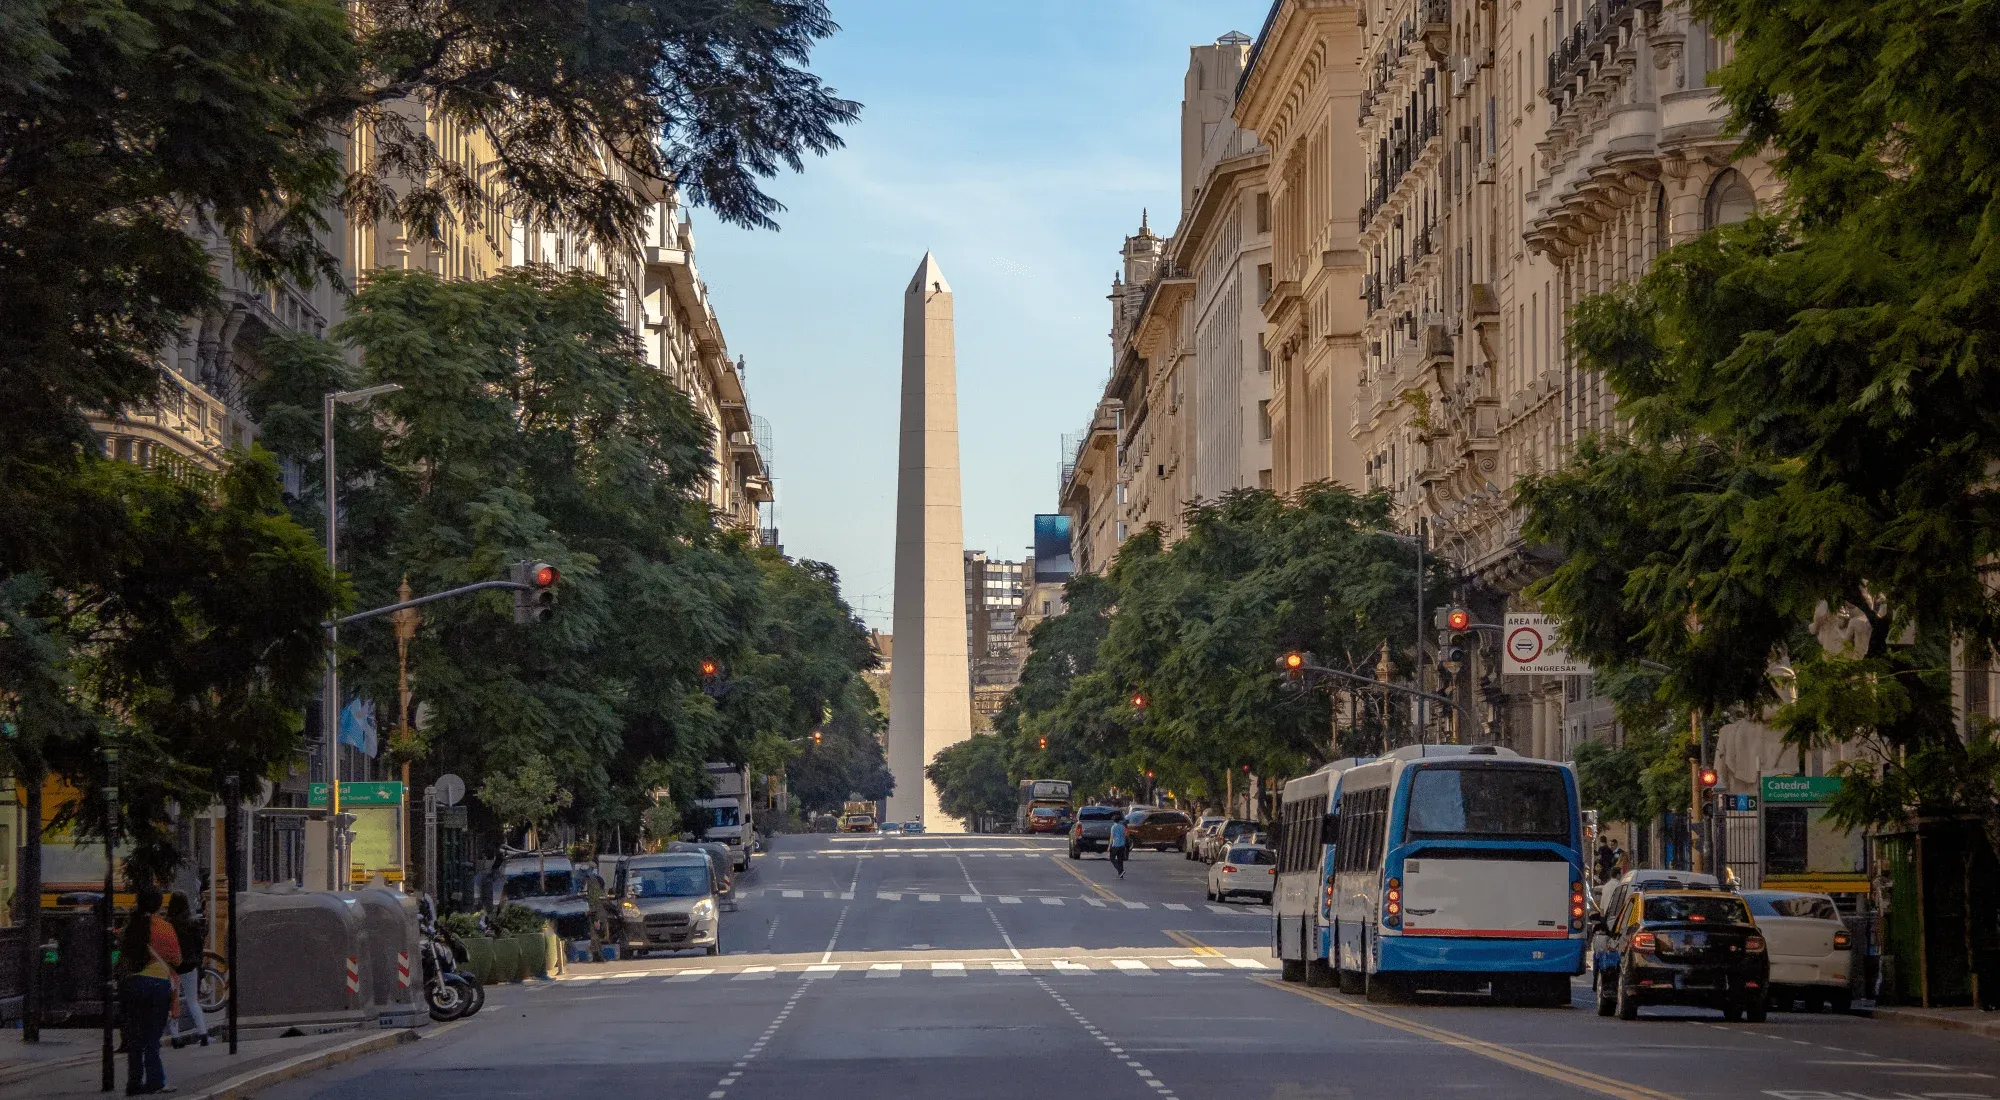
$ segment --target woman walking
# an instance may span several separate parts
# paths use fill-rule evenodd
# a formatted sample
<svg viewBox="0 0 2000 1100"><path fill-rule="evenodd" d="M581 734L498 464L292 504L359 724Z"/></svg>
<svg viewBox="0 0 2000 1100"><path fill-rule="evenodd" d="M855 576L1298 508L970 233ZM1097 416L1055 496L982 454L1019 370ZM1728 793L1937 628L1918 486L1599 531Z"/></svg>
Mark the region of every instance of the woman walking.
<svg viewBox="0 0 2000 1100"><path fill-rule="evenodd" d="M180 953L175 979L180 1005L177 1029L172 1044L176 1049L194 1040L204 1047L209 1044L209 1034L199 996L200 969L206 933L203 923L193 916L187 894L177 891L170 895L166 908L166 918L176 935Z"/></svg>
<svg viewBox="0 0 2000 1100"><path fill-rule="evenodd" d="M167 1087L159 1048L172 1005L174 976L181 957L179 939L170 923L158 915L163 900L159 890L148 887L138 891L134 910L119 936L120 969L125 973L122 995L127 1056L127 1095L145 1095L176 1091Z"/></svg>

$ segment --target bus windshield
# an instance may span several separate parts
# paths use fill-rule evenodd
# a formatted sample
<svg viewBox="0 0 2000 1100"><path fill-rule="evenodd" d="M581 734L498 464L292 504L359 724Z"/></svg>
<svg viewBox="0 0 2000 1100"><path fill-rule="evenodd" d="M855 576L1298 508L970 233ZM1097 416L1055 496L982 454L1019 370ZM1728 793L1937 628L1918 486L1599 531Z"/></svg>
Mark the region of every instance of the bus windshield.
<svg viewBox="0 0 2000 1100"><path fill-rule="evenodd" d="M1028 796L1030 800L1066 800L1070 797L1071 785L1068 781L1032 781L1029 785L1030 789Z"/></svg>
<svg viewBox="0 0 2000 1100"><path fill-rule="evenodd" d="M1457 839L1538 840L1569 844L1572 839L1567 791L1560 771L1551 768L1429 767L1417 771L1410 789L1405 839Z"/></svg>
<svg viewBox="0 0 2000 1100"><path fill-rule="evenodd" d="M724 806L710 807L711 820L710 827L732 827L740 824L738 806Z"/></svg>

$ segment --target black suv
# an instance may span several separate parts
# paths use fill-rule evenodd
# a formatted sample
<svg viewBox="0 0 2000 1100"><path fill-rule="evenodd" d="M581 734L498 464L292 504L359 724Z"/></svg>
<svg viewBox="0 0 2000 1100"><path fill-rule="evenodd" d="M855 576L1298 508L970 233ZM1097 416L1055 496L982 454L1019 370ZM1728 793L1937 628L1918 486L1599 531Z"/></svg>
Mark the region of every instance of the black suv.
<svg viewBox="0 0 2000 1100"><path fill-rule="evenodd" d="M1727 1019L1760 1022L1766 1018L1769 971L1767 948L1743 899L1733 893L1681 889L1631 890L1621 911L1603 918L1608 943L1594 961L1598 1014L1632 1021L1643 1004L1697 1005L1720 1009Z"/></svg>

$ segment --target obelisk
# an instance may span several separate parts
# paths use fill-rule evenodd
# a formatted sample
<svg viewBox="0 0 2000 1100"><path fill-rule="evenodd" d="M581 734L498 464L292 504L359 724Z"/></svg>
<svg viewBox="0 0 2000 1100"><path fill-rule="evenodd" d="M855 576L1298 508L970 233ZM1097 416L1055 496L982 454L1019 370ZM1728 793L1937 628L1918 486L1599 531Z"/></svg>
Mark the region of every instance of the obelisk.
<svg viewBox="0 0 2000 1100"><path fill-rule="evenodd" d="M898 821L922 820L927 831L962 832L961 822L940 812L937 793L923 772L937 752L970 736L970 688L967 641L952 292L934 258L927 252L905 294L893 619L894 649L887 761L896 783L885 818Z"/></svg>

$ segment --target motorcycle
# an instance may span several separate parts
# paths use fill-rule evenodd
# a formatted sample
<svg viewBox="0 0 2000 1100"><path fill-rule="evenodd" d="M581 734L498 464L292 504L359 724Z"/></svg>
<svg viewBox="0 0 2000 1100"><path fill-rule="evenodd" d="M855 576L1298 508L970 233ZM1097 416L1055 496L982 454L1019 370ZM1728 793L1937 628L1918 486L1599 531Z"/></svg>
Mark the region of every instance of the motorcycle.
<svg viewBox="0 0 2000 1100"><path fill-rule="evenodd" d="M483 1007L485 999L483 985L470 974L459 970L457 965L466 959L465 948L450 931L437 921L434 901L426 894L419 901L421 946L425 993L430 1015L434 1021L443 1022L473 1016Z"/></svg>

